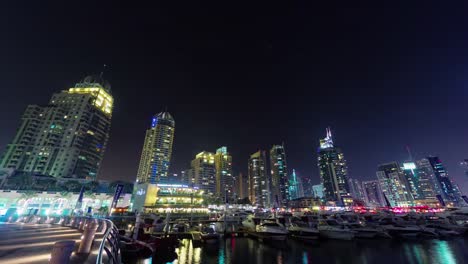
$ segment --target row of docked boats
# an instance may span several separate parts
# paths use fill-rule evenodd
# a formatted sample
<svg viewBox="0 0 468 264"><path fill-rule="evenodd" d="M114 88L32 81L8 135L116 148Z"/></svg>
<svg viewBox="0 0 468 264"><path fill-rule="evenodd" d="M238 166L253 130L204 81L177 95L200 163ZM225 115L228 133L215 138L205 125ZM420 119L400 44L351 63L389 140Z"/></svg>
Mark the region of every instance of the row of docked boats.
<svg viewBox="0 0 468 264"><path fill-rule="evenodd" d="M318 215L320 214L298 215L289 217L257 216L253 214L248 216L242 223L243 227L249 234L263 239L276 240L285 240L288 236L297 239L305 241L312 241L320 238L346 240L350 240L358 238L376 239L381 238L413 239L432 238L447 238L455 236L459 236L467 233L468 227L468 222L462 223L453 222L453 219L440 216L430 215L405 215L401 216L393 215L362 215L351 213L338 213L340 214Z"/></svg>

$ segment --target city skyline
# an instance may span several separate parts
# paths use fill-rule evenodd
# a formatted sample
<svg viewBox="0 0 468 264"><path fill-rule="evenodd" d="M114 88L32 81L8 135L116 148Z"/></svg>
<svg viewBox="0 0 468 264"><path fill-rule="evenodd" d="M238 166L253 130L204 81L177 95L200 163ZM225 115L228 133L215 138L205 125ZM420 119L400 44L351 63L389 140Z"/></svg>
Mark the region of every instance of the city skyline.
<svg viewBox="0 0 468 264"><path fill-rule="evenodd" d="M332 127L336 138L346 155L350 177L361 180L373 180L378 164L406 159L406 145L410 146L416 158L437 156L441 158L450 174L466 193L468 187L465 174L459 163L467 157L468 129L463 123L466 107L463 101L465 92L463 79L467 41L459 37L465 30L456 18L466 22L465 16L457 11L440 8L428 10L415 16L410 12L401 14L396 22L391 9L379 9L384 15L341 7L339 13L316 11L306 17L299 8L292 8L283 20L274 20L266 13L254 14L246 11L244 22L233 19L234 10L228 10L225 17L198 9L202 18L187 11L173 12L159 16L147 11L136 20L131 14L106 11L110 7L97 5L93 10L83 10L79 6L65 15L49 16L39 23L34 22L33 8L23 11L27 14L24 18L9 12L4 14L15 30L7 30L1 48L8 70L0 73L6 93L0 98L0 119L3 123L0 139L0 152L12 141L22 113L28 104L46 103L52 93L74 84L82 76L102 71L102 64L107 64L104 76L112 83L115 105L108 149L102 164L102 179L133 181L138 167L142 140L150 118L167 107L178 123L178 132L175 137L172 173L185 169L189 160L201 150L227 146L233 158L234 174L248 172L245 163L250 154L278 142L285 142L289 166L319 182L315 152L317 139L322 137L324 127ZM98 22L69 20L72 14L94 18L108 13L108 18ZM450 10L450 14L442 24L432 21L434 17ZM37 48L22 45L31 42L30 34L40 34L41 38L33 38ZM78 31L83 39L93 39L92 43L75 42ZM419 10L417 6L405 5L405 9ZM210 23L213 19L220 20L215 26ZM409 44L401 46L400 38ZM330 28L337 34L329 36ZM147 34L155 30L161 34ZM143 31L134 31L141 25ZM301 29L291 33L291 28ZM279 36L287 36L288 42Z"/></svg>

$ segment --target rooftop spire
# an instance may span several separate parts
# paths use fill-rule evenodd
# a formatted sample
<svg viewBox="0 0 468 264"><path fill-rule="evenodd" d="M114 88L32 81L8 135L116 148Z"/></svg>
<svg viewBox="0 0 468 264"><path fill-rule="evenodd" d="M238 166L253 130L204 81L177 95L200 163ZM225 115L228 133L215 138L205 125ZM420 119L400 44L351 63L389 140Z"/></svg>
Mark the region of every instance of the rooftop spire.
<svg viewBox="0 0 468 264"><path fill-rule="evenodd" d="M328 148L332 148L333 146L333 141L332 136L331 129L332 128L328 127L326 129L326 136L325 138L320 140L320 148L323 149Z"/></svg>

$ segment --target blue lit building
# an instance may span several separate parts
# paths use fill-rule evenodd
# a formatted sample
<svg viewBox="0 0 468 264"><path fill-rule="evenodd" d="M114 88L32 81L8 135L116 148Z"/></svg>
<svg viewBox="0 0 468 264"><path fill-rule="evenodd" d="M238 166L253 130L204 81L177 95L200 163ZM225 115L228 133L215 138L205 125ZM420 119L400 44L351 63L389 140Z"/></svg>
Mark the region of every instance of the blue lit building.
<svg viewBox="0 0 468 264"><path fill-rule="evenodd" d="M168 174L172 152L175 126L175 122L172 116L167 112L161 112L153 117L151 120L151 127L147 130L137 175L137 183L166 183L168 180Z"/></svg>

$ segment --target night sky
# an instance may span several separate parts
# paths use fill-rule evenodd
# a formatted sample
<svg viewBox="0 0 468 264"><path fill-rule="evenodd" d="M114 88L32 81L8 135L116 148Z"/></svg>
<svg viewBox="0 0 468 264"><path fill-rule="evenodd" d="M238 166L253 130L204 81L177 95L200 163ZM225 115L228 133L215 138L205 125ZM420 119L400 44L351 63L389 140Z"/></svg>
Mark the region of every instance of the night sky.
<svg viewBox="0 0 468 264"><path fill-rule="evenodd" d="M28 5L10 4L0 9L0 89L1 151L13 137L23 111L28 104L46 104L53 93L71 87L84 76L102 71L102 64L108 64L104 77L110 81L115 101L111 134L100 178L134 181L146 129L150 126L151 116L166 108L176 120L175 141L171 171L176 172L188 168L195 154L203 150L213 151L224 144L232 154L235 172L247 172L247 157L259 148L268 149L274 144L285 143L289 167L319 183L316 149L328 125L333 129L335 144L342 148L349 165L349 176L360 179L374 179L377 164L393 161L404 161L407 157L405 146L410 146L416 159L428 155L439 155L456 181L467 191L467 178L457 163L468 156L467 92L468 52L468 19L466 6L449 6L442 0L439 7L426 1L416 4L378 6L373 1L371 5L354 6L349 3L333 6L294 4L245 4L223 1L187 4L176 0L172 6L154 1L150 5L128 0L127 5L86 3L82 1L65 1L50 7L37 0Z"/></svg>

